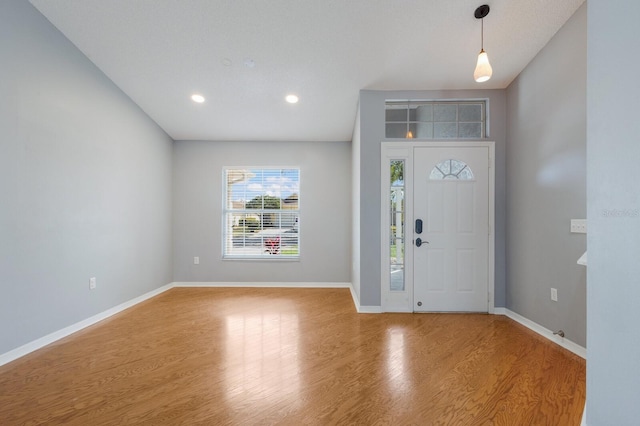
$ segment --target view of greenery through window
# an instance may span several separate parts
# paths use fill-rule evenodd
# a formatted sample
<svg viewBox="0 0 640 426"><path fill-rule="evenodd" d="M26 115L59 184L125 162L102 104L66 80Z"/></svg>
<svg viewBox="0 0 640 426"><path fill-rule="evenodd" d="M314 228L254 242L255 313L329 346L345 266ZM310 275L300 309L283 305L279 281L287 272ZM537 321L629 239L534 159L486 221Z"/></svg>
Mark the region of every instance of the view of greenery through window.
<svg viewBox="0 0 640 426"><path fill-rule="evenodd" d="M224 232L225 237L224 256L230 258L299 258L299 189L300 173L299 169L261 169L248 168L244 169L224 169L226 189Z"/></svg>
<svg viewBox="0 0 640 426"><path fill-rule="evenodd" d="M404 222L405 214L404 207L405 205L404 160L391 160L390 165L390 217L390 287L392 291L404 291L405 287L404 276L404 261L405 239Z"/></svg>

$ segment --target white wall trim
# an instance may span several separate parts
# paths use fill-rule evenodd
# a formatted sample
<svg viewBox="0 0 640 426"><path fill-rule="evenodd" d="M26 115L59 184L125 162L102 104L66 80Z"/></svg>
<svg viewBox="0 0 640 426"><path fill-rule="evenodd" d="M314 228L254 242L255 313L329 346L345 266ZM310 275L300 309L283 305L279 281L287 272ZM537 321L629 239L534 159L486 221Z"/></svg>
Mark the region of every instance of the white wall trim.
<svg viewBox="0 0 640 426"><path fill-rule="evenodd" d="M227 287L250 288L258 287L271 288L351 288L351 283L347 282L174 282L173 287Z"/></svg>
<svg viewBox="0 0 640 426"><path fill-rule="evenodd" d="M358 294L356 292L352 284L349 288L350 288L350 292L354 303L354 305L357 311L359 312L360 303Z"/></svg>
<svg viewBox="0 0 640 426"><path fill-rule="evenodd" d="M382 313L382 306L361 306L359 298L354 289L353 286L350 286L351 295L357 312L360 313Z"/></svg>
<svg viewBox="0 0 640 426"><path fill-rule="evenodd" d="M0 355L0 366L6 364L63 338L112 316L144 301L160 294L172 288L174 283L170 283L121 304L76 323L62 329L54 332Z"/></svg>
<svg viewBox="0 0 640 426"><path fill-rule="evenodd" d="M358 313L369 314L377 314L382 313L382 308L379 306L359 306L357 309Z"/></svg>
<svg viewBox="0 0 640 426"><path fill-rule="evenodd" d="M551 341L570 351L586 360L587 353L585 348L565 338L554 335L552 331L506 308L495 308L494 314L499 315L504 315L528 328Z"/></svg>

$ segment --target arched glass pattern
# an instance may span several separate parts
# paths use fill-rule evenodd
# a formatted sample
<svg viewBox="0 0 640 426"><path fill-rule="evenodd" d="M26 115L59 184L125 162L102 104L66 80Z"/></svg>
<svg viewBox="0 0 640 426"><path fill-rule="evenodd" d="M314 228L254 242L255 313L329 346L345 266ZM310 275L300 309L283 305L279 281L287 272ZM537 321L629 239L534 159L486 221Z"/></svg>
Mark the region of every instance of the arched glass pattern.
<svg viewBox="0 0 640 426"><path fill-rule="evenodd" d="M432 170L430 174L430 180L473 180L474 176L472 171L466 163L460 160L452 159L447 159L437 164Z"/></svg>

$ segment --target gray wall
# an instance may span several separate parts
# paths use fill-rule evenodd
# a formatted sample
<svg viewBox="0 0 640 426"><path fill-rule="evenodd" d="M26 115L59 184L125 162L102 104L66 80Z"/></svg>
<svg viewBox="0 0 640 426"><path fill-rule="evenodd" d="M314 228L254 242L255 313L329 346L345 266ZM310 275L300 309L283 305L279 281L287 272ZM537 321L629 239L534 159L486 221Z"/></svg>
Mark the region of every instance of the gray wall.
<svg viewBox="0 0 640 426"><path fill-rule="evenodd" d="M551 330L564 330L568 339L583 346L586 346L586 268L575 263L586 249L586 235L570 233L570 219L586 219L586 39L587 11L584 4L514 81L507 90L507 239L507 308ZM558 289L558 302L551 302L550 291L552 287Z"/></svg>
<svg viewBox="0 0 640 426"><path fill-rule="evenodd" d="M351 263L351 149L349 142L243 142L177 141L174 146L174 282L349 282ZM226 166L276 167L299 166L301 175L300 220L301 257L299 261L272 261L222 260L222 169ZM200 265L193 265L194 256L200 256Z"/></svg>
<svg viewBox="0 0 640 426"><path fill-rule="evenodd" d="M0 4L0 302L0 353L6 352L171 282L171 139L162 131L81 53L25 0L3 0ZM89 291L89 277L97 277L97 290Z"/></svg>
<svg viewBox="0 0 640 426"><path fill-rule="evenodd" d="M587 200L589 265L587 271L587 337L588 345L587 372L587 422L590 426L637 425L639 421L640 375L640 251L640 132L637 103L640 98L638 43L640 39L640 3L620 0L588 0L587 138Z"/></svg>
<svg viewBox="0 0 640 426"><path fill-rule="evenodd" d="M496 218L495 273L495 307L505 307L505 213L506 199L505 186L506 94L504 90L420 91L385 91L363 90L360 93L360 171L359 175L361 191L359 195L360 211L360 301L362 306L380 306L381 300L380 254L381 250L380 216L381 194L380 187L381 183L380 168L381 142L385 140L385 99L488 99L490 115L488 119L489 140L495 141L496 190L495 209Z"/></svg>

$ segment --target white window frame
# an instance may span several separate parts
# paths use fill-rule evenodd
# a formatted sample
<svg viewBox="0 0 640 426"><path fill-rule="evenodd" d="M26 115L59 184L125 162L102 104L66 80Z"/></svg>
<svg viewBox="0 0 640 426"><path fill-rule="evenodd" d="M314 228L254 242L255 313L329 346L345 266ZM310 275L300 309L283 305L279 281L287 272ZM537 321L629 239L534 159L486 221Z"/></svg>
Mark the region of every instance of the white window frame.
<svg viewBox="0 0 640 426"><path fill-rule="evenodd" d="M299 260L301 251L300 240L300 167L294 166L275 167L253 166L232 167L227 166L222 169L222 248L222 260L263 260L268 261ZM295 192L298 198L296 208L282 208L285 196L279 194L281 209L251 209L235 207L229 198L231 193L228 178L228 172L233 170L244 172L259 171L271 175L275 172L280 172L281 177L284 171L297 171L297 187ZM234 239L239 235L234 235L233 229L237 215L257 215L260 225L255 235L251 235L245 231L242 235L242 248L247 249L244 253L238 252L233 253ZM279 227L270 228L264 228L263 215L277 213L281 222L284 214L293 215L292 228L282 228L282 221ZM269 188L265 188L263 179L261 189L252 191L253 196L264 196L269 195ZM288 240L293 241L297 240L297 252L291 254L289 245L284 242ZM247 238L252 238L251 243L247 244ZM278 187L279 183L273 182L274 187ZM245 203L251 200L244 199Z"/></svg>

